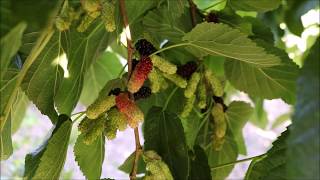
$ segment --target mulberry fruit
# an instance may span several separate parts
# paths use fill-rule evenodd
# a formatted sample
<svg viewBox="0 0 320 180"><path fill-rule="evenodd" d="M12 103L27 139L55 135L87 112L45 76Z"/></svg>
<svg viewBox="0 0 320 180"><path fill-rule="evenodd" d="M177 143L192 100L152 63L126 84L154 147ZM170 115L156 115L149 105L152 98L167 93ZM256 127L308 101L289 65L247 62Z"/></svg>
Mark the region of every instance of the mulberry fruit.
<svg viewBox="0 0 320 180"><path fill-rule="evenodd" d="M175 74L177 70L177 69L176 65L175 65L161 57L156 55L154 55L150 57L152 61L154 67L156 67L163 72L169 74Z"/></svg>
<svg viewBox="0 0 320 180"><path fill-rule="evenodd" d="M134 102L135 101L130 100L127 93L120 93L116 98L116 105L119 111L124 114L127 118L128 123L130 127L135 128L138 126L138 123L143 121L144 119L144 114Z"/></svg>
<svg viewBox="0 0 320 180"><path fill-rule="evenodd" d="M183 118L187 118L191 112L193 107L193 105L195 101L196 98L195 95L190 98L186 99L186 102L183 110L181 114L182 119Z"/></svg>
<svg viewBox="0 0 320 180"><path fill-rule="evenodd" d="M214 119L214 126L215 124L214 132L215 136L217 136L219 138L223 138L225 136L227 128L227 123L225 117L225 113L224 113L222 104L218 103L216 103L213 107L211 113Z"/></svg>
<svg viewBox="0 0 320 180"><path fill-rule="evenodd" d="M128 83L128 88L129 92L134 93L138 91L142 86L147 78L152 69L152 63L149 57L144 57L146 58L142 58L136 66L132 74Z"/></svg>
<svg viewBox="0 0 320 180"><path fill-rule="evenodd" d="M176 85L181 88L186 88L187 84L187 81L176 74L169 74L163 73L163 76L174 83Z"/></svg>
<svg viewBox="0 0 320 180"><path fill-rule="evenodd" d="M88 145L92 143L97 137L101 135L104 129L104 126L105 116L100 116L100 117L94 120L92 120L88 118L87 117L83 119L79 125L79 128L80 132L84 135L84 143Z"/></svg>
<svg viewBox="0 0 320 180"><path fill-rule="evenodd" d="M169 86L168 85L166 81L160 73L156 68L152 68L154 69L149 73L148 77L151 83L151 89L152 93L156 93L160 91L160 89L165 89Z"/></svg>
<svg viewBox="0 0 320 180"><path fill-rule="evenodd" d="M193 73L189 81L188 80L188 84L184 92L185 97L188 98L192 98L190 97L194 96L196 90L199 82L200 80L200 74L196 72L194 73Z"/></svg>
<svg viewBox="0 0 320 180"><path fill-rule="evenodd" d="M100 8L100 1L98 0L82 0L80 1L83 9L88 12L94 12L99 10Z"/></svg>
<svg viewBox="0 0 320 180"><path fill-rule="evenodd" d="M82 20L80 24L77 28L78 33L79 32L83 32L87 30L87 29L92 23L100 14L100 12L98 11L96 12L94 12L86 14L84 18Z"/></svg>
<svg viewBox="0 0 320 180"><path fill-rule="evenodd" d="M103 5L102 11L102 15L101 17L104 23L105 27L105 29L109 32L113 32L116 28L115 22L115 18L114 11L115 13L115 8L114 4L113 4L109 2L105 2Z"/></svg>
<svg viewBox="0 0 320 180"><path fill-rule="evenodd" d="M135 69L136 65L140 62L136 59L132 59L132 69Z"/></svg>
<svg viewBox="0 0 320 180"><path fill-rule="evenodd" d="M219 103L222 104L224 112L226 112L226 111L228 107L224 104L224 100L221 98L223 97L213 96L213 98L215 102L215 103Z"/></svg>
<svg viewBox="0 0 320 180"><path fill-rule="evenodd" d="M198 90L198 95L199 99L198 106L199 108L203 109L207 106L206 101L207 98L206 93L206 87L204 82L200 82Z"/></svg>
<svg viewBox="0 0 320 180"><path fill-rule="evenodd" d="M114 88L116 89L112 89L109 93L108 95L110 96L111 95L115 95L116 96L120 94L121 93L121 89L119 88Z"/></svg>
<svg viewBox="0 0 320 180"><path fill-rule="evenodd" d="M87 109L86 113L87 117L91 119L95 119L97 118L103 113L107 111L112 107L115 106L116 102L115 99L116 99L114 95L109 95L111 96L99 96L95 101L95 102L90 105Z"/></svg>
<svg viewBox="0 0 320 180"><path fill-rule="evenodd" d="M193 73L197 70L197 63L193 61L191 61L181 66L178 66L177 70L177 74L186 79L189 79Z"/></svg>
<svg viewBox="0 0 320 180"><path fill-rule="evenodd" d="M115 138L117 133L118 127L117 114L115 114L117 111L117 109L113 108L109 111L108 110L108 115L106 119L105 120L105 125L104 123L105 128L104 131L105 135L107 138L107 139L111 140Z"/></svg>
<svg viewBox="0 0 320 180"><path fill-rule="evenodd" d="M70 28L71 22L70 22L64 18L61 17L57 17L55 21L56 28L60 31L65 31L69 29Z"/></svg>
<svg viewBox="0 0 320 180"><path fill-rule="evenodd" d="M171 174L170 170L166 164L162 161L160 156L154 151L147 151L143 153L143 158L146 163L146 170L149 172L146 179L154 179L152 180L160 179L173 180L172 174Z"/></svg>
<svg viewBox="0 0 320 180"><path fill-rule="evenodd" d="M208 81L210 85L214 95L220 97L222 96L224 92L223 91L223 87L220 81L211 71L207 70L205 73L205 76Z"/></svg>
<svg viewBox="0 0 320 180"><path fill-rule="evenodd" d="M145 39L140 39L140 41L139 39L135 45L136 50L138 51L141 56L148 56L153 53L156 52L156 48L149 42Z"/></svg>
<svg viewBox="0 0 320 180"><path fill-rule="evenodd" d="M213 136L213 140L212 142L213 148L215 151L219 151L222 150L224 142L225 142L225 138L223 137L224 138L219 138L214 135Z"/></svg>
<svg viewBox="0 0 320 180"><path fill-rule="evenodd" d="M207 22L219 23L219 19L218 14L211 12L205 17L207 18L205 18Z"/></svg>
<svg viewBox="0 0 320 180"><path fill-rule="evenodd" d="M107 112L107 118L111 120L113 122L115 122L116 129L120 130L121 131L125 130L127 127L127 120L126 116L122 113L116 108L113 108Z"/></svg>
<svg viewBox="0 0 320 180"><path fill-rule="evenodd" d="M150 96L151 94L151 89L149 87L145 86L144 86L140 88L138 92L134 93L134 99L137 100L146 98Z"/></svg>

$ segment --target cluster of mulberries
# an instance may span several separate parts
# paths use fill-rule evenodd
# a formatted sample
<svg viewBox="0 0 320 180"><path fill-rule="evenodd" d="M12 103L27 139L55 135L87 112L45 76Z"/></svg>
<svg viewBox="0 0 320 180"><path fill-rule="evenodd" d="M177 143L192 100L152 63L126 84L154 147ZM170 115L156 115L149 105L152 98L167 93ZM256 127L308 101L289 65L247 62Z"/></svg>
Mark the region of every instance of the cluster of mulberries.
<svg viewBox="0 0 320 180"><path fill-rule="evenodd" d="M128 85L128 91L132 93L134 93L138 91L143 85L148 76L148 75L151 71L153 66L151 59L148 57L143 57L138 63L134 69L132 74L129 80Z"/></svg>
<svg viewBox="0 0 320 180"><path fill-rule="evenodd" d="M101 17L104 23L105 27L105 28L108 32L112 32L116 29L115 20L115 5L113 3L106 1L103 4L102 9L102 13Z"/></svg>
<svg viewBox="0 0 320 180"><path fill-rule="evenodd" d="M162 161L160 156L154 151L147 151L143 153L143 158L146 164L146 168L147 172L145 177L143 178L147 180L164 179L169 180L173 180L173 177L167 165Z"/></svg>
<svg viewBox="0 0 320 180"><path fill-rule="evenodd" d="M118 130L122 131L126 129L127 127L127 120L125 115L120 112L119 112L117 108L113 108L107 112L107 118L105 122L105 130L104 128L105 135L107 138L107 139L111 140L115 138Z"/></svg>
<svg viewBox="0 0 320 180"><path fill-rule="evenodd" d="M185 79L189 79L193 73L197 70L197 63L193 61L191 61L183 65L179 66L178 65L177 74L179 75Z"/></svg>
<svg viewBox="0 0 320 180"><path fill-rule="evenodd" d="M88 118L87 117L82 120L79 125L79 131L83 134L84 142L84 143L88 145L95 141L102 133L104 129L105 116L101 116L98 118L93 120Z"/></svg>
<svg viewBox="0 0 320 180"><path fill-rule="evenodd" d="M214 13L215 12L210 12L205 18L206 21L208 22L219 23L219 18L218 14Z"/></svg>
<svg viewBox="0 0 320 180"><path fill-rule="evenodd" d="M223 145L224 139L227 129L227 124L226 117L225 113L223 109L223 105L219 103L215 103L215 104L212 109L211 112L212 115L214 120L214 125L213 144L213 148L217 151L221 150Z"/></svg>
<svg viewBox="0 0 320 180"><path fill-rule="evenodd" d="M73 21L79 19L81 12L82 11L78 10L77 11L72 7L68 7L70 6L66 3L65 3L59 15L60 16L57 16L55 20L55 24L56 28L60 31L65 31L69 29Z"/></svg>
<svg viewBox="0 0 320 180"><path fill-rule="evenodd" d="M146 86L144 86L140 88L138 92L134 93L134 98L135 100L144 99L150 96L152 92L150 88Z"/></svg>
<svg viewBox="0 0 320 180"><path fill-rule="evenodd" d="M95 119L97 118L114 106L115 106L116 103L115 98L116 100L116 96L112 95L108 96L100 96L87 108L86 113L87 117L90 119Z"/></svg>
<svg viewBox="0 0 320 180"><path fill-rule="evenodd" d="M145 39L140 39L140 41L139 39L135 45L135 48L139 53L141 56L148 56L155 52L156 52L156 48L149 42Z"/></svg>
<svg viewBox="0 0 320 180"><path fill-rule="evenodd" d="M127 119L127 121L130 127L135 128L138 126L139 122L142 122L144 119L144 115L143 113L133 100L129 99L129 97L127 93L120 93L116 98L116 105L119 111L125 115Z"/></svg>

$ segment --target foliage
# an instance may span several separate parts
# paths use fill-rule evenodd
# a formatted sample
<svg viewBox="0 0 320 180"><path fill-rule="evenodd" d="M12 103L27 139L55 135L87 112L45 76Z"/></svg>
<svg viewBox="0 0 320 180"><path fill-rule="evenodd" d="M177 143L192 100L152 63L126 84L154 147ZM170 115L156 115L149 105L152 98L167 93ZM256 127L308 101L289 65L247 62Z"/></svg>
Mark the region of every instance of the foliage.
<svg viewBox="0 0 320 180"><path fill-rule="evenodd" d="M61 0L34 2L17 1L0 1L0 41L1 59L0 90L1 94L0 113L0 160L7 160L13 152L12 134L18 130L29 102L33 103L42 114L48 116L51 121L53 128L41 146L25 157L24 179L59 179L65 161L72 128L78 128L80 132L73 148L76 161L86 179L100 179L107 141L116 138L117 132L130 128L135 129L136 149L119 168L133 179L139 174L144 174L144 179L226 179L235 165L239 154L247 155L246 143L242 131L248 121L261 128L266 128L268 121L262 102L267 99L281 99L289 105L295 107L290 127L273 143L273 147L266 153L253 159L245 179L315 179L319 178L319 72L319 36L312 47L309 43L300 67L290 59L281 41L285 33L300 36L304 30L300 17L310 10L319 8L315 1L265 0L256 1L248 0L145 0L138 3L132 0ZM230 101L230 97L240 91L246 93L252 102ZM290 119L291 114L285 114L272 126L276 127L286 119ZM137 138L142 123L144 144L140 145ZM85 106L85 112L73 112L77 105ZM286 30L280 29L280 23L286 23ZM73 127L77 120L81 121L78 127ZM123 57L128 59L123 66Z"/></svg>

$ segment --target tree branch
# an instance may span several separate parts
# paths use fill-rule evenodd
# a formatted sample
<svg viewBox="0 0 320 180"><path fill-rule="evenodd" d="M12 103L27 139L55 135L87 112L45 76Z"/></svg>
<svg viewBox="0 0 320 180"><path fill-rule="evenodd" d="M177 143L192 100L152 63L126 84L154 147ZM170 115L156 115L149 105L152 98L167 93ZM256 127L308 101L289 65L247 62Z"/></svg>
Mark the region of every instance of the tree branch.
<svg viewBox="0 0 320 180"><path fill-rule="evenodd" d="M127 61L128 67L128 82L132 73L132 60L133 48L132 44L130 28L129 26L128 19L126 11L125 2L124 0L119 0L120 10L121 15L123 19L123 23L125 30L126 37L127 43L128 57ZM130 175L130 178L131 180L136 179L137 170L138 168L138 164L139 158L142 152L142 147L140 143L139 132L138 128L134 128L135 142L135 156ZM134 101L134 97L132 93L130 93L130 99Z"/></svg>
<svg viewBox="0 0 320 180"><path fill-rule="evenodd" d="M189 0L190 10L192 22L193 27L194 25L195 27L197 23L196 20L196 14L197 8L193 1L191 0Z"/></svg>

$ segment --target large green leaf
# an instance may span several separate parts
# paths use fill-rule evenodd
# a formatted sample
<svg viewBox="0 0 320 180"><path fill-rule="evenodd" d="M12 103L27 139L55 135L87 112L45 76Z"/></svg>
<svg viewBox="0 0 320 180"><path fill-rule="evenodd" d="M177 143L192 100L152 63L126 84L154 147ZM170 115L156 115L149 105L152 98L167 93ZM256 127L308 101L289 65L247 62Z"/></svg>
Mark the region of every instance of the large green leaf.
<svg viewBox="0 0 320 180"><path fill-rule="evenodd" d="M16 109L13 111L11 111L12 127L12 132L10 133L14 134L19 128L26 113L27 107L28 109L29 101L27 97L24 92L20 89L18 92L17 97L13 106Z"/></svg>
<svg viewBox="0 0 320 180"><path fill-rule="evenodd" d="M179 118L176 114L166 111L162 111L162 108L156 107L152 107L148 113L145 119L144 128L144 136L145 140L144 147L145 150L155 150L163 159L169 167L175 179L187 179L188 175L189 167L189 163L187 147L185 140L183 129Z"/></svg>
<svg viewBox="0 0 320 180"><path fill-rule="evenodd" d="M225 62L225 72L226 76L233 86L239 90L247 93L251 96L269 99L281 98L289 104L293 104L295 101L295 96L296 86L295 82L297 77L298 71L297 65L292 62L288 57L286 53L268 44L261 41L257 41L262 45L265 46L269 53L273 53L277 55L282 58L281 65L278 65L270 67L260 67L254 66L249 63L239 61L229 60Z"/></svg>
<svg viewBox="0 0 320 180"><path fill-rule="evenodd" d="M206 152L208 156L208 158L209 166L212 168L211 171L212 178L216 180L222 180L226 178L230 173L234 167L234 165L224 167L220 168L215 168L218 166L227 163L232 162L237 160L238 152L238 148L237 143L234 138L231 131L229 129L225 137L225 141L221 150L220 151L216 151L211 147L213 147L210 143L210 148L208 148Z"/></svg>
<svg viewBox="0 0 320 180"><path fill-rule="evenodd" d="M194 109L189 115L187 118L183 118L182 120L182 124L184 129L186 140L187 146L188 144L189 149L191 149L194 147L196 139L200 130L202 125L207 121L208 121L210 113L205 115L204 117L203 117L197 113L196 113Z"/></svg>
<svg viewBox="0 0 320 180"><path fill-rule="evenodd" d="M285 131L273 144L273 147L265 154L267 155L260 156L254 159L251 163L245 177L246 180L254 180L261 179L259 180L280 179L290 179L286 177L286 173L285 166L287 159L285 155L287 150L286 144L286 140L287 140L289 135L289 131Z"/></svg>
<svg viewBox="0 0 320 180"><path fill-rule="evenodd" d="M199 24L190 32L185 35L183 39L191 52L200 57L208 55L218 55L227 57L235 59L241 62L249 64L256 67L268 67L280 64L280 59L276 55L267 53L263 48L258 46L245 35L238 30L223 24L217 24L204 22L204 23Z"/></svg>
<svg viewBox="0 0 320 180"><path fill-rule="evenodd" d="M237 143L240 155L241 154L242 154L246 155L246 147L244 139L242 132L242 130L244 126L247 122L252 114L253 110L253 109L249 104L242 101L234 101L230 103L226 112L229 127L233 134Z"/></svg>
<svg viewBox="0 0 320 180"><path fill-rule="evenodd" d="M61 33L56 32L52 37L38 57L31 66L25 76L21 85L22 88L25 92L29 99L35 104L42 114L47 115L54 123L58 115L55 109L54 98L63 78L63 69L59 66L58 61L61 60L62 49L60 44L61 40ZM21 49L23 52L28 53L28 49L33 48L29 46L32 44L36 33L25 34L24 43Z"/></svg>
<svg viewBox="0 0 320 180"><path fill-rule="evenodd" d="M211 173L210 168L208 164L208 159L205 152L201 147L197 145L192 149L194 149L194 153L190 153L190 167L189 180L208 180L212 179L211 177Z"/></svg>
<svg viewBox="0 0 320 180"><path fill-rule="evenodd" d="M281 0L243 0L229 0L228 2L231 7L236 10L251 11L265 12L268 11L278 8L278 7L281 3Z"/></svg>
<svg viewBox="0 0 320 180"><path fill-rule="evenodd" d="M84 33L79 33L73 28L69 31L63 34L62 40L63 48L67 56L68 61L68 65L69 77L63 79L55 97L55 103L57 108L60 113L70 114L76 105L81 93L83 85L84 78L85 72L89 69L91 64L95 62L100 53L104 51L111 39L110 36L111 34L106 32L104 27L102 23L95 23Z"/></svg>
<svg viewBox="0 0 320 180"><path fill-rule="evenodd" d="M312 47L303 67L298 82L298 99L295 108L295 112L292 119L292 125L290 128L290 133L288 141L288 155L287 153L288 161L287 168L288 178L309 179L319 179L319 167L320 157L319 155L320 147L319 143L320 139L320 126L319 121L320 117L319 108L320 110L319 85L320 80L319 76L320 72L319 69L320 65L319 60L319 37L314 46Z"/></svg>
<svg viewBox="0 0 320 180"><path fill-rule="evenodd" d="M84 83L82 93L80 97L80 101L85 105L89 105L90 104L97 98L99 93L106 83L110 80L118 77L122 69L122 66L120 62L118 57L114 53L110 52L104 52L97 60L89 69L86 73L85 77L84 78Z"/></svg>
<svg viewBox="0 0 320 180"><path fill-rule="evenodd" d="M4 126L3 132L2 130L0 133L0 160L5 160L9 158L12 155L13 151L12 141L11 132L11 117L9 114L9 116ZM0 120L2 121L2 116Z"/></svg>
<svg viewBox="0 0 320 180"><path fill-rule="evenodd" d="M25 166L24 179L59 179L60 173L64 165L65 160L72 126L72 121L68 116L64 115L60 115L49 139L44 142L39 148L32 153L26 155L25 162Z"/></svg>
<svg viewBox="0 0 320 180"><path fill-rule="evenodd" d="M76 160L81 170L86 178L90 180L100 179L101 174L102 170L102 165L104 160L105 148L105 142L104 135L102 135L89 145L86 145L83 141L83 136L81 133L78 137L74 147L75 160Z"/></svg>

